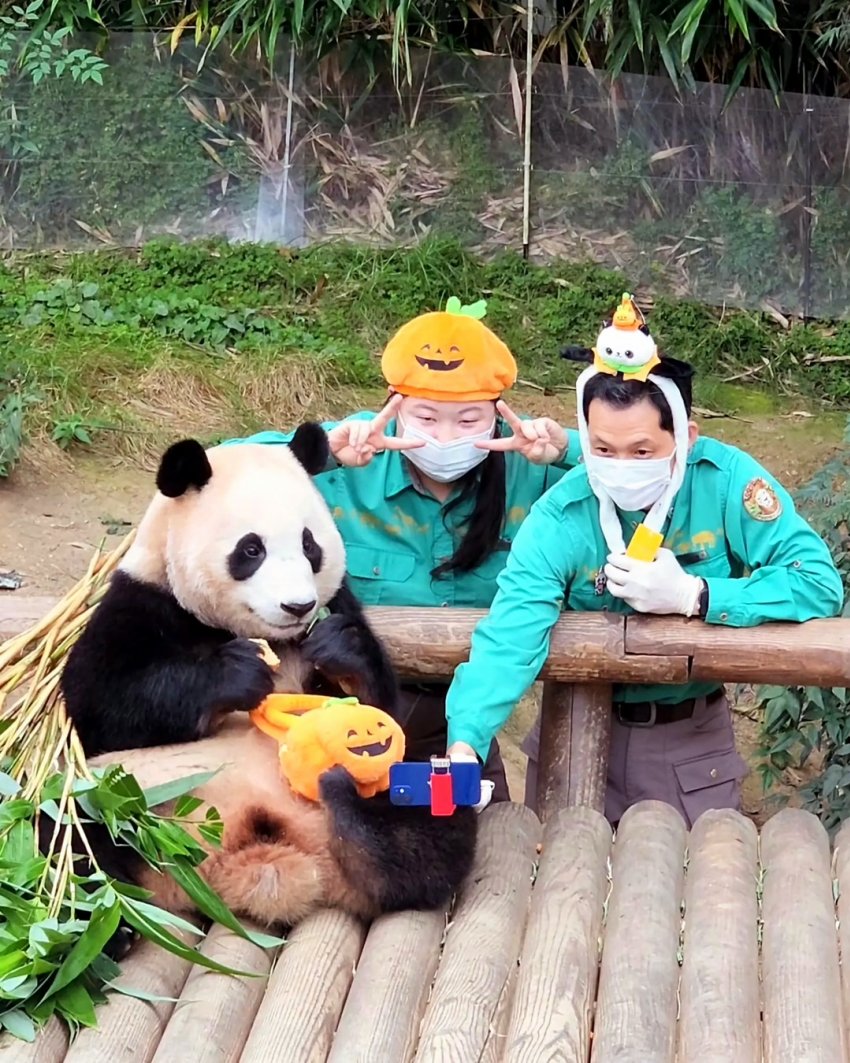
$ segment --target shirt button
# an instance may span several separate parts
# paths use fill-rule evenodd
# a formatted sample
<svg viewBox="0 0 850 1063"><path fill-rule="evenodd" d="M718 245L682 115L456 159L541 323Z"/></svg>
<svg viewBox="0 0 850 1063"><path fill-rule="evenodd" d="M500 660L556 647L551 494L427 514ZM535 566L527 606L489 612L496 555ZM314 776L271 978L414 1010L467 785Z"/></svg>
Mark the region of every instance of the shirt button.
<svg viewBox="0 0 850 1063"><path fill-rule="evenodd" d="M378 566L374 566L372 571L373 571L374 576L375 574L376 576L380 574L380 570Z"/></svg>
<svg viewBox="0 0 850 1063"><path fill-rule="evenodd" d="M445 601L441 603L441 607L447 607L449 603Z"/></svg>
<svg viewBox="0 0 850 1063"><path fill-rule="evenodd" d="M716 768L712 768L709 773L711 778L716 778L718 773Z"/></svg>
<svg viewBox="0 0 850 1063"><path fill-rule="evenodd" d="M720 620L725 622L728 618L728 613L724 612L720 614Z"/></svg>
<svg viewBox="0 0 850 1063"><path fill-rule="evenodd" d="M801 567L801 563L798 559L793 562L793 568L797 568Z"/></svg>

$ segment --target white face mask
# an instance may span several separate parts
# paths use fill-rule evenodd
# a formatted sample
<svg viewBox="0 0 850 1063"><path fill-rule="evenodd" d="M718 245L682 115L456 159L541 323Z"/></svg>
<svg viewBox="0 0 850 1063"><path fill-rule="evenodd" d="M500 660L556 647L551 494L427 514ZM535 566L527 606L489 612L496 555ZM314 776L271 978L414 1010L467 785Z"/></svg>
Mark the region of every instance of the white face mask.
<svg viewBox="0 0 850 1063"><path fill-rule="evenodd" d="M638 511L650 508L662 495L672 480L672 456L658 459L624 459L587 455L585 461L589 477L600 485L619 509L627 511Z"/></svg>
<svg viewBox="0 0 850 1063"><path fill-rule="evenodd" d="M398 417L398 423L403 427L402 438L424 441L424 446L404 451L404 456L424 474L437 482L445 483L457 480L481 463L490 454L488 450L475 447L474 443L492 438L495 425L495 419L487 430L473 435L467 435L445 443L440 443L430 435L417 427L406 424Z"/></svg>

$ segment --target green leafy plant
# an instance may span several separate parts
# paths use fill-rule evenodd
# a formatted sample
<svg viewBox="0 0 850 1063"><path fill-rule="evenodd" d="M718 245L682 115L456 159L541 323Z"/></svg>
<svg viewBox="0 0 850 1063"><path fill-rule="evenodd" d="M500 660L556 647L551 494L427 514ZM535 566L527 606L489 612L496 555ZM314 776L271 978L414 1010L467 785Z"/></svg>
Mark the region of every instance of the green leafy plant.
<svg viewBox="0 0 850 1063"><path fill-rule="evenodd" d="M817 814L829 829L833 830L850 815L850 690L837 688L761 686L756 692L764 711L760 772L766 788L779 781L787 767L803 768L816 755L819 762L811 778L801 790L799 795L804 808ZM849 448L836 456L807 484L797 493L796 501L800 511L828 545L847 591L850 587L850 452ZM850 616L850 599L845 599L844 616ZM845 443L850 444L850 425L849 421Z"/></svg>
<svg viewBox="0 0 850 1063"><path fill-rule="evenodd" d="M145 792L119 765L91 771L65 711L58 684L64 657L105 588L109 576L132 541L132 533L107 557L96 554L84 578L39 625L0 647L0 1025L18 1038L33 1040L39 1026L55 1015L68 1024L72 1034L82 1026L96 1026L96 1008L110 990L133 994L134 989L113 984L121 970L110 955L110 945L122 922L168 951L220 973L239 974L186 944L177 933L204 936L193 924L150 903L150 893L109 877L99 866L91 839L94 831L105 832L116 845L129 847L153 868L174 878L202 914L265 948L282 944L279 938L246 930L197 871L207 852L187 829L189 816L200 837L211 846L219 843L222 827L217 811L209 808L197 819L202 803L190 791L210 777L206 774L175 780ZM175 804L171 816L152 811L168 801Z"/></svg>
<svg viewBox="0 0 850 1063"><path fill-rule="evenodd" d="M18 4L7 4L0 7L0 191L9 202L18 186L21 173L20 161L38 156L39 146L32 138L21 117L21 109L16 101L21 92L28 93L37 92L39 86L71 80L76 86L101 85L107 64L100 57L85 47L69 49L67 40L72 27L59 25L51 21L55 5L48 0L32 0L26 7Z"/></svg>

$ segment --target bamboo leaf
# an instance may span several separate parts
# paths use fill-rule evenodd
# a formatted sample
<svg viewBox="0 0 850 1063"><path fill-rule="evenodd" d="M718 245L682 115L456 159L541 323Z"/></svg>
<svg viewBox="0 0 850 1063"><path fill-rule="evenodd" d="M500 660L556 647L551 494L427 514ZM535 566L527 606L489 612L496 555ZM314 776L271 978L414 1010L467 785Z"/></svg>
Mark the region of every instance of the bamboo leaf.
<svg viewBox="0 0 850 1063"><path fill-rule="evenodd" d="M102 951L117 929L120 921L120 905L117 899L110 907L102 907L95 910L85 931L73 947L57 973L45 994L45 1000L57 993L72 982L87 969Z"/></svg>
<svg viewBox="0 0 850 1063"><path fill-rule="evenodd" d="M127 922L147 938L173 954L194 963L221 974L249 977L257 977L255 973L236 970L219 963L197 950L187 946L167 930L153 922L140 913L132 902L122 900L122 912Z"/></svg>
<svg viewBox="0 0 850 1063"><path fill-rule="evenodd" d="M217 923L231 930L240 936L264 948L275 948L285 943L284 939L246 929L226 906L219 896L199 874L195 868L188 865L178 857L169 867L170 874L178 882L201 912Z"/></svg>
<svg viewBox="0 0 850 1063"><path fill-rule="evenodd" d="M638 0L628 0L629 20L637 47L642 56L645 56L644 47L644 40L642 14Z"/></svg>
<svg viewBox="0 0 850 1063"><path fill-rule="evenodd" d="M187 794L210 781L219 772L211 771L196 774L172 781L142 791L149 809L174 800Z"/></svg>
<svg viewBox="0 0 850 1063"><path fill-rule="evenodd" d="M743 0L746 4L753 12L759 16L768 28L776 32L781 32L778 23L775 9L772 0Z"/></svg>
<svg viewBox="0 0 850 1063"><path fill-rule="evenodd" d="M34 1043L36 1036L36 1027L32 1020L23 1010L15 1010L6 1012L0 1015L0 1024L12 1035L28 1043Z"/></svg>
<svg viewBox="0 0 850 1063"><path fill-rule="evenodd" d="M736 25L749 44L751 40L750 30L747 18L742 5L741 0L725 0L726 4L727 13Z"/></svg>

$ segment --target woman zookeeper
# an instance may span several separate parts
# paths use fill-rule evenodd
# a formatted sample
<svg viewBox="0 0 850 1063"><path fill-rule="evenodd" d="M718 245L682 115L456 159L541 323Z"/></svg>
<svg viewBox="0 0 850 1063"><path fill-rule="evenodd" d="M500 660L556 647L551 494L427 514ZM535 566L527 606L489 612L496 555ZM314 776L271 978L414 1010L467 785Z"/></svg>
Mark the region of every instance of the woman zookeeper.
<svg viewBox="0 0 850 1063"><path fill-rule="evenodd" d="M550 418L522 420L499 398L516 381L517 365L508 347L483 323L484 301L467 308L451 298L445 311L426 313L403 325L385 347L381 366L391 397L379 413L360 412L338 423L326 423L333 466L316 478L316 485L331 508L344 539L351 587L366 605L489 607L513 540L532 505L579 459L579 434L566 431ZM402 717L410 747L444 748L446 683L403 683ZM492 801L508 800L507 782L494 731L484 749L484 778L494 783ZM245 441L284 444L292 436L267 430Z"/></svg>

